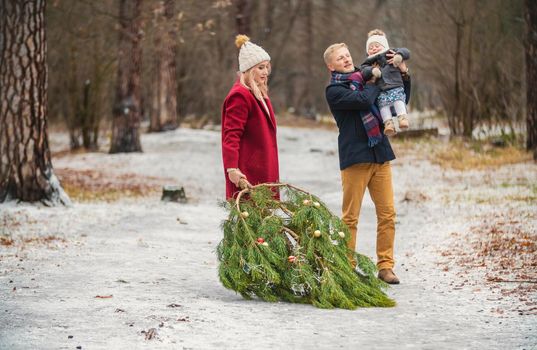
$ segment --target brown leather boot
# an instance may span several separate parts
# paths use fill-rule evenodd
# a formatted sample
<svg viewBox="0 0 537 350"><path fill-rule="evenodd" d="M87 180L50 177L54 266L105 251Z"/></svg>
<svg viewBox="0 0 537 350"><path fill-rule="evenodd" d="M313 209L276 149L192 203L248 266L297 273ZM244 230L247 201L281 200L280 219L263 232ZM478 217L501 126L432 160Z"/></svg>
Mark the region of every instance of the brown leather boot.
<svg viewBox="0 0 537 350"><path fill-rule="evenodd" d="M409 122L406 116L407 115L400 115L399 117L398 115L399 128L402 130L408 129L409 127Z"/></svg>
<svg viewBox="0 0 537 350"><path fill-rule="evenodd" d="M390 118L389 120L385 121L384 124L384 134L388 136L392 136L396 134L396 131L394 123Z"/></svg>
<svg viewBox="0 0 537 350"><path fill-rule="evenodd" d="M396 275L394 273L392 269L386 268L388 269L381 269L378 274L378 278L385 282L389 284L399 284L400 282Z"/></svg>

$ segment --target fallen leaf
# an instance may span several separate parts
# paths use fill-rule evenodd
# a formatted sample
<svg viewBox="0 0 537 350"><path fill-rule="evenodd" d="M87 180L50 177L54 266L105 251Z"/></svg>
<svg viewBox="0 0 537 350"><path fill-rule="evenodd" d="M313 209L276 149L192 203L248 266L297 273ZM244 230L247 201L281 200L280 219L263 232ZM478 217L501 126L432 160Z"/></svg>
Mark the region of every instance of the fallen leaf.
<svg viewBox="0 0 537 350"><path fill-rule="evenodd" d="M143 334L145 334L145 338L146 340L150 340L156 337L158 334L157 330L154 328L150 328L150 329L146 331L144 330L140 332Z"/></svg>

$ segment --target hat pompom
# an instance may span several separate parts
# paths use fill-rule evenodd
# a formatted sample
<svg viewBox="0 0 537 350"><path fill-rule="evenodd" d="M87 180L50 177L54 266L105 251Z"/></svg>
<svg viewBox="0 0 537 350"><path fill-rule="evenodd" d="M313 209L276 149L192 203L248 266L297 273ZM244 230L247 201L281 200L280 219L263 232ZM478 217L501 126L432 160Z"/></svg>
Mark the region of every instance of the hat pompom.
<svg viewBox="0 0 537 350"><path fill-rule="evenodd" d="M250 39L249 37L245 35L240 34L236 36L235 43L237 47L237 48L241 48L246 42L250 41Z"/></svg>

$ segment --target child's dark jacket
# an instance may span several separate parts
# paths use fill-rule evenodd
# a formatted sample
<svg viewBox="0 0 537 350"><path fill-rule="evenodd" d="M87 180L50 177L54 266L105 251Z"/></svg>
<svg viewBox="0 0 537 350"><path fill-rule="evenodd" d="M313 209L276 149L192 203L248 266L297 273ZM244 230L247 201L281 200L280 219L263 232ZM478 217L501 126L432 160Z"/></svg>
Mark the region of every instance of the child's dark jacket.
<svg viewBox="0 0 537 350"><path fill-rule="evenodd" d="M399 68L395 67L391 64L386 63L388 59L386 56L387 51L368 58L364 61L360 67L360 69L364 69L365 67L369 67L376 62L380 65L380 69L382 74L381 78L378 80L377 84L383 92L397 87L404 87L403 82ZM410 57L410 51L406 48L399 48L397 49L392 49L396 54L400 54L404 60L408 60Z"/></svg>

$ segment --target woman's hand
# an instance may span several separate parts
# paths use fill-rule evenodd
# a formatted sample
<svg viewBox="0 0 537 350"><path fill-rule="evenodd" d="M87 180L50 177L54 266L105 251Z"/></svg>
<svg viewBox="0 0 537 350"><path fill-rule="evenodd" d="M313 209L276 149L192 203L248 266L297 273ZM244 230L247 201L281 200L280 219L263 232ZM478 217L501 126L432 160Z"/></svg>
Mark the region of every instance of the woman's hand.
<svg viewBox="0 0 537 350"><path fill-rule="evenodd" d="M230 180L235 186L239 187L239 182L243 177L246 181L246 176L238 169L228 169L228 176Z"/></svg>

